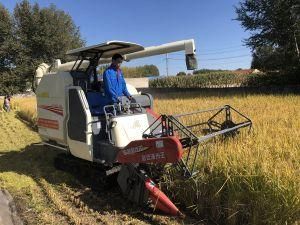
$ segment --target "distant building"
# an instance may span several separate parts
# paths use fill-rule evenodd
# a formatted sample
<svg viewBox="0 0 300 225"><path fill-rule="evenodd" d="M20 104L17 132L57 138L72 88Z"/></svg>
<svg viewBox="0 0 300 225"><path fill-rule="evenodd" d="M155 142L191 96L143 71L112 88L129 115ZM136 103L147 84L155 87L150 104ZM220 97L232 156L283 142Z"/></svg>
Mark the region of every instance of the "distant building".
<svg viewBox="0 0 300 225"><path fill-rule="evenodd" d="M255 74L262 72L257 69L237 69L239 70L231 71L237 74L242 74L244 75Z"/></svg>
<svg viewBox="0 0 300 225"><path fill-rule="evenodd" d="M262 72L260 70L256 69L255 68L252 72L252 74L256 74Z"/></svg>

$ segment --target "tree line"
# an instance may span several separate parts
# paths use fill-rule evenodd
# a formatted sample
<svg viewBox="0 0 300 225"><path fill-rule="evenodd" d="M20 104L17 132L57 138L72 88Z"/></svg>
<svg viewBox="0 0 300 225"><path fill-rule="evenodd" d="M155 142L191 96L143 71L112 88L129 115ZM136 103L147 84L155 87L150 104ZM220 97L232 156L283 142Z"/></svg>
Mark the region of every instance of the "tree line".
<svg viewBox="0 0 300 225"><path fill-rule="evenodd" d="M141 66L133 67L122 66L122 71L125 78L135 78L146 77L159 76L159 70L156 65L150 64L152 65L145 65ZM106 65L101 65L97 67L97 74L101 76L106 69L111 65L108 64L104 64Z"/></svg>
<svg viewBox="0 0 300 225"><path fill-rule="evenodd" d="M299 0L241 0L235 8L237 16L236 20L241 22L242 27L247 31L250 31L250 37L244 40L244 42L252 51L252 59L251 68L265 72L268 84L270 78L276 81L280 81L283 79L277 79L281 76L285 76L284 81L289 83L300 84L300 76L298 75L300 71L300 4ZM208 71L204 70L193 71L194 75L201 74L205 74L213 71ZM176 76L182 76L187 75L183 72L179 72ZM215 70L218 73L223 71Z"/></svg>
<svg viewBox="0 0 300 225"><path fill-rule="evenodd" d="M125 77L135 78L142 77L159 76L159 70L155 65L151 64L152 65L148 65L133 67L129 67L123 66L122 69L123 73Z"/></svg>
<svg viewBox="0 0 300 225"><path fill-rule="evenodd" d="M64 54L68 50L84 46L85 42L80 33L79 27L76 26L71 16L62 10L58 9L52 4L48 7L41 8L38 3L30 4L28 0L23 0L17 3L11 13L0 3L0 94L9 93L20 92L30 88L34 78L34 72L38 65L43 62L51 64L56 59L60 58L63 63L74 59ZM251 32L249 38L245 40L245 44L251 48L253 56L252 63L252 68L256 68L264 71L280 72L282 74L297 74L300 70L300 52L299 48L300 32L300 4L298 0L242 0L235 8L237 15L236 20L240 21L242 26L247 30ZM146 65L142 67L130 68L124 67L123 70L126 77L137 77L153 75L160 75L157 67L153 65ZM178 76L185 74L179 73Z"/></svg>
<svg viewBox="0 0 300 225"><path fill-rule="evenodd" d="M265 71L295 72L300 70L300 53L299 49L300 39L300 4L299 0L242 0L235 9L237 14L237 19L246 30L252 32L249 38L245 40L246 45L250 47L253 53L252 68L256 68Z"/></svg>
<svg viewBox="0 0 300 225"><path fill-rule="evenodd" d="M23 0L17 3L11 14L0 2L0 95L7 94L11 94L29 89L33 87L34 77L35 71L38 65L44 62L51 65L55 59L61 59L61 63L74 60L74 58L65 54L68 50L85 46L85 41L82 37L78 26L76 26L71 16L67 13L59 9L53 4L48 7L40 7L38 3L30 4L29 0ZM136 77L152 75L159 75L158 68L152 64L133 68L124 67L124 74L128 77Z"/></svg>
<svg viewBox="0 0 300 225"><path fill-rule="evenodd" d="M23 91L30 87L33 82L35 70L40 63L44 62L52 64L53 60L60 58L64 62L72 59L64 54L67 50L84 46L85 42L82 38L78 27L74 23L70 15L61 10L57 9L53 4L48 7L41 8L38 3L31 5L28 0L24 0L15 5L13 12L11 13L0 3L0 76L0 93L11 93Z"/></svg>

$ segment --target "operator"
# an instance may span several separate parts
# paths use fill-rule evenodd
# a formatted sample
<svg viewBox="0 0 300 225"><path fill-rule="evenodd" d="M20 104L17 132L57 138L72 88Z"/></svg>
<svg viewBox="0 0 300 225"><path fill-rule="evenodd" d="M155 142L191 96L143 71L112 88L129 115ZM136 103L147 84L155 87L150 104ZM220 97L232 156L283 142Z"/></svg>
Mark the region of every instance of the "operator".
<svg viewBox="0 0 300 225"><path fill-rule="evenodd" d="M125 96L131 101L132 97L129 92L128 92L123 74L120 68L124 58L121 54L114 54L112 57L112 62L110 66L104 71L103 75L104 89L105 95L108 100L110 104L118 103L119 101L118 97Z"/></svg>

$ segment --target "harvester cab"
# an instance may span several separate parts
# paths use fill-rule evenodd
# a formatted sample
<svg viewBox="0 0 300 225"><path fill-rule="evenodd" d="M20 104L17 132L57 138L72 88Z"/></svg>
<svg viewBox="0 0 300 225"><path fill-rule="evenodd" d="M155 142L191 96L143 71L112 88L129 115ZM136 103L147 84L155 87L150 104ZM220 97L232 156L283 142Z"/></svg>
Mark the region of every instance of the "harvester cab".
<svg viewBox="0 0 300 225"><path fill-rule="evenodd" d="M120 98L120 104L109 104L103 92L102 83L97 74L97 67L102 64L110 63L112 56L116 53L122 54L127 61L139 58L180 51L185 51L187 69L193 69L197 68L194 40L184 40L146 48L134 43L118 41L111 41L96 45L70 50L66 54L78 57L76 61L61 64L59 59L51 66L44 63L40 65L36 71L37 91L36 89L38 117L37 115L38 130L44 144L65 151L58 155L54 162L57 168L84 174L92 174L90 179L95 183L102 182L107 177L115 177L124 195L130 200L142 205L152 203L154 207L174 216L183 216L176 207L157 187L153 180L149 176L155 176L155 181L159 182L163 165L172 165L186 178L192 177L196 170L195 165L199 146L204 142L218 135L228 135L232 136L242 127L252 126L251 120L228 105L216 109L204 110L175 116L169 115L159 115L153 111L153 99L151 95L146 93L140 93L132 86L127 84L128 91L133 97L131 101L124 96ZM196 118L201 118L200 114L215 111L206 121L199 122ZM196 122L192 124L186 124L186 118L191 115ZM232 111L240 118L236 123L232 118Z"/></svg>

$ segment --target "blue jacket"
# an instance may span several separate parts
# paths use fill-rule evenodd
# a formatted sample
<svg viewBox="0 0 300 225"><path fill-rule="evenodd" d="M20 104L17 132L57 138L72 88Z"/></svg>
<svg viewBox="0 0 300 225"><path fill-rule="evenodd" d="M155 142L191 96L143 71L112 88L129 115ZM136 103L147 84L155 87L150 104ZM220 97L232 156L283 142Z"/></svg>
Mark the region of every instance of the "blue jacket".
<svg viewBox="0 0 300 225"><path fill-rule="evenodd" d="M131 95L130 94L127 89L125 81L123 75L122 71L119 69L118 70L112 66L111 66L105 70L103 74L104 88L105 95L109 102L114 103L118 102L118 97L119 97L124 95L128 97Z"/></svg>

